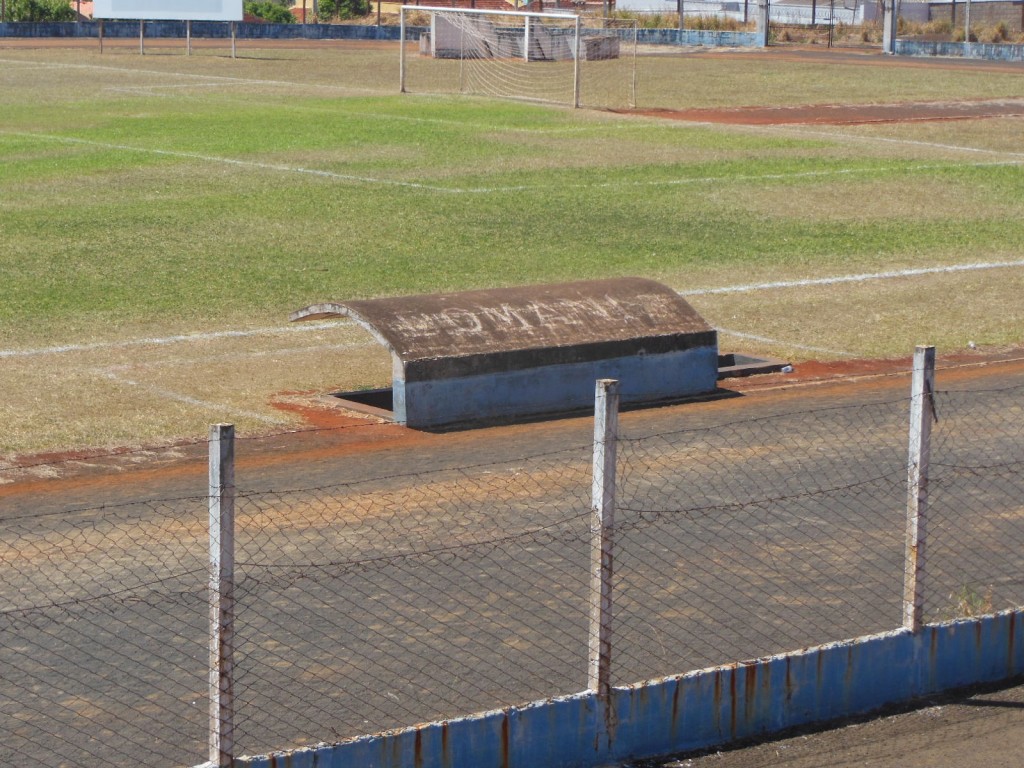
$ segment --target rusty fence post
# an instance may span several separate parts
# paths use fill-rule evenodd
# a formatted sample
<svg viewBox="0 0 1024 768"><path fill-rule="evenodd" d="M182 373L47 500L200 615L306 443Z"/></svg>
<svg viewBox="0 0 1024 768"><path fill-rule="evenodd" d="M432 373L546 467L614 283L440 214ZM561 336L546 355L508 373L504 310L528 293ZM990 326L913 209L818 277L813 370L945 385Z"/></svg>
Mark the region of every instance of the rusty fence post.
<svg viewBox="0 0 1024 768"><path fill-rule="evenodd" d="M906 540L905 551L903 608L903 627L917 633L922 626L924 597L922 585L926 562L926 532L931 428L933 420L938 421L934 397L935 369L935 348L931 346L917 346L915 352L913 365L909 435Z"/></svg>
<svg viewBox="0 0 1024 768"><path fill-rule="evenodd" d="M234 425L217 424L210 427L209 453L209 617L210 623L209 672L209 767L232 766L234 753L233 726L234 544L234 510L235 494L234 471Z"/></svg>
<svg viewBox="0 0 1024 768"><path fill-rule="evenodd" d="M619 381L610 379L603 379L596 382L592 492L592 507L590 533L590 604L588 666L588 690L592 690L602 697L608 697L611 689L611 673L612 592L616 464L616 453L618 433Z"/></svg>

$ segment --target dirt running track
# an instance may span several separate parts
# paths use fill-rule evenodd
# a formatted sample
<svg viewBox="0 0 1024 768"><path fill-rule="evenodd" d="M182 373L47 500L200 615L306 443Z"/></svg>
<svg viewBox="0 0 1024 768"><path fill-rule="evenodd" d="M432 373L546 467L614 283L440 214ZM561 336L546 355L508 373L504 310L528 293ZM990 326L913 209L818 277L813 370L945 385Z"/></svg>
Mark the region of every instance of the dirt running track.
<svg viewBox="0 0 1024 768"><path fill-rule="evenodd" d="M0 714L0 729L11 729L0 735L0 764L83 765L103 761L110 765L143 764L160 767L198 763L202 753L203 610L174 585L152 597L123 606L156 632L139 638L112 628L105 642L107 614L88 605L67 609L75 623L88 630L76 636L84 645L67 648L59 641L69 616L48 614L0 628ZM264 612L244 627L253 660L264 650L261 638L268 634L278 647L257 666L250 665L242 686L243 705L240 729L251 752L273 747L288 739L331 738L359 733L360 721L348 722L333 734L316 725L309 699L288 700L284 691L297 664L304 680L327 701L339 685L338 673L356 698L373 707L374 723L407 724L435 713L458 714L458 704L440 695L470 680L478 684L487 671L473 653L473 637L466 637L459 672L402 684L453 659L444 628L427 630L418 618L401 613L405 598L415 603L426 578L453 578L442 590L446 599L462 589L465 603L439 601L436 608L454 619L483 594L476 573L461 571L450 577L421 564L402 563L393 570L344 575L344 579L364 579L369 589L387 589L384 600L375 592L336 610L342 617L386 603L389 619L368 613L362 623L324 626L307 636L283 636L280 624L260 624L276 610L291 616L294 583L268 595L250 594ZM590 418L580 418L446 434L417 433L388 424L369 424L336 411L311 410L318 431L240 441L237 484L249 493L363 482L366 495L383 497L421 488L405 479L411 472L431 473L421 483L439 485L452 479L464 493L482 493L484 503L499 499L486 485L471 485L471 474L454 470L486 463L515 468L542 454L555 454L577 445L584 461L592 427ZM126 589L149 577L149 555L181 545L181 527L165 524L166 505L159 500L189 499L201 512L206 483L205 445L197 444L168 452L140 453L56 462L51 466L63 476L42 480L27 476L39 466L0 474L11 482L0 487L0 526L17 532L20 541L71 542L74 552L87 551L97 543L88 537L120 514L116 505L137 502L138 526L146 536L123 550L131 556L96 561ZM909 361L802 364L797 372L726 382L734 397L623 413L622 432L627 437L727 424L739 449L747 444L742 430L755 427L776 415L814 411L824 430L849 435L863 411L845 406L894 403L900 408L907 393ZM994 735L1022 747L1019 699L1010 694L991 694L985 699L1009 703L948 705L933 716L912 714L898 726L869 724L809 738L797 737L800 749L787 743L703 758L692 765L930 765L991 766ZM544 645L553 634L577 634L577 619L559 614L559 595L551 593L551 578L568 594L576 587L558 570L536 577L550 551L536 548L523 552L499 547L470 568L493 568L510 582L491 584L494 591L522 589L542 614L529 634L499 611L485 614L494 627L512 621L516 643ZM580 657L557 646L546 656L516 656L515 672L496 683L508 689L468 690L460 699L472 712L493 694L493 703L509 703L579 688ZM59 580L65 566L62 554L34 542L32 551L11 551L12 542L0 541L0 561L7 564L0 588L8 604L44 602L45 593L38 574L51 573ZM987 390L1024 385L1024 358L1017 354L940 360L939 390ZM684 664L700 665L718 653L762 653L763 648L748 649L743 623L726 630L703 624L686 640ZM664 636L661 647L623 632L621 682L680 670L648 665L648 658L679 659L673 638ZM392 530L388 541L349 541L367 558L379 547L415 542L432 533L415 504L409 504L409 527ZM372 636L370 648L341 666L322 654L336 642L332 631L346 636L383 622L384 629ZM776 627L778 646L817 642L821 627L805 630L762 614L757 619L762 629ZM890 460L889 437L864 433L864 464L848 468L854 475ZM856 581L841 585L845 591L860 590L868 572L893 569L884 555L868 552L856 569ZM665 605L623 604L639 626L653 626ZM84 694L73 695L75 682L87 676L81 665L114 669ZM324 607L341 594L313 578L302 587ZM148 654L163 653L163 644L182 644L172 665L145 666ZM664 529L630 534L644 552L655 552ZM885 615L860 628L870 632L890 625L899 605L874 605ZM255 709L266 685L288 709ZM757 592L732 596L742 607L741 618L755 615ZM471 534L474 521L452 520L457 524L440 534L454 539ZM35 569L20 576L10 570L20 557L37 557ZM573 563L569 573L585 573L585 551L563 553ZM542 514L552 505L536 508L528 501L510 510L513 518L525 514ZM166 679L187 666L193 677L168 689ZM87 580L66 586L70 598L91 587ZM726 485L739 488L752 481L739 472ZM542 459L543 470L556 472L562 459ZM752 566L731 556L733 566L756 577ZM46 707L46 691L69 691ZM925 746L931 749L929 763L913 762ZM190 553L198 565L196 578L202 580L202 553ZM501 645L484 625L482 642ZM280 650L289 642L299 643L297 655ZM980 744L965 753L961 746L977 736ZM954 735L946 738L938 723L948 722ZM421 711L412 702L417 695L428 700ZM381 669L398 679L379 683ZM716 564L710 560L693 566L706 571ZM737 650L719 648L733 636ZM65 539L58 529L64 527L76 537ZM529 665L534 657L544 662L536 669ZM175 707L188 709L180 722ZM402 662L400 653L413 655L412 662ZM48 747L58 750L59 757L45 754ZM821 740L821 751L814 752L813 741ZM481 523L492 519L484 507ZM666 766L691 765L685 759ZM928 732L927 746L917 734ZM271 494L275 503L287 494ZM707 648L698 647L703 632ZM801 756L788 763L782 756ZM737 465L747 461L737 452ZM815 466L804 468L813 477Z"/></svg>

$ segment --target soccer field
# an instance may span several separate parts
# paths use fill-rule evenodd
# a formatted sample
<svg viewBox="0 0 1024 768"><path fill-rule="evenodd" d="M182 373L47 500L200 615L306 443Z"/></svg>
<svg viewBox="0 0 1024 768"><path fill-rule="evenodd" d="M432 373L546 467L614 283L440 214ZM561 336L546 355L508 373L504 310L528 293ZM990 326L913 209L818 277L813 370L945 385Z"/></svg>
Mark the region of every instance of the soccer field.
<svg viewBox="0 0 1024 768"><path fill-rule="evenodd" d="M1024 335L1024 144L1024 66L895 60L879 56L701 52L640 56L637 104L645 110L922 102L1022 104L985 119L737 125L420 93L398 94L398 44L325 43L304 47L241 45L238 60L213 45L186 58L178 42L152 44L146 57L130 46L52 46L33 41L0 43L0 382L7 396L0 406L0 456L114 445L145 445L201 436L212 421L233 421L243 434L284 429L296 423L279 407L321 391L387 385L391 367L385 351L352 325L288 327L289 311L317 301L627 275L657 278L679 290L719 329L722 350L805 359L907 355L915 343L933 343L943 352L1018 346Z"/></svg>

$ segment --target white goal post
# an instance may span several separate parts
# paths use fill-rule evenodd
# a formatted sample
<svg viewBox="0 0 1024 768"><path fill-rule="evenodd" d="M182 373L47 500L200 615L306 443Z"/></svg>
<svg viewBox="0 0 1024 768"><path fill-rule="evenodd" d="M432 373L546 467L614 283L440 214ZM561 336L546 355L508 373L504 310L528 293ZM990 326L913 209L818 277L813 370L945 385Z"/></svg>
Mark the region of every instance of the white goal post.
<svg viewBox="0 0 1024 768"><path fill-rule="evenodd" d="M610 107L635 106L637 22L588 17L573 13L511 11L402 5L400 27L400 92L462 93L563 104Z"/></svg>

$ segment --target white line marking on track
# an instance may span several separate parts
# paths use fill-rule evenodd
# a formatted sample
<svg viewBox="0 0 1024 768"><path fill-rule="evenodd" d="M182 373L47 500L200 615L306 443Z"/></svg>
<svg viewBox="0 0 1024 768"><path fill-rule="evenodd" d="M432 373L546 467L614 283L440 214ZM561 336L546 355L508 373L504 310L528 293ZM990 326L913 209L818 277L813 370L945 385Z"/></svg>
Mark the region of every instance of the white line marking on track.
<svg viewBox="0 0 1024 768"><path fill-rule="evenodd" d="M1024 267L1024 260L1003 262L982 262L970 264L896 270L890 271L798 280L770 282L681 291L679 293L682 297L746 292L849 283L865 282L875 280L894 279L935 274L954 273L985 270Z"/></svg>

